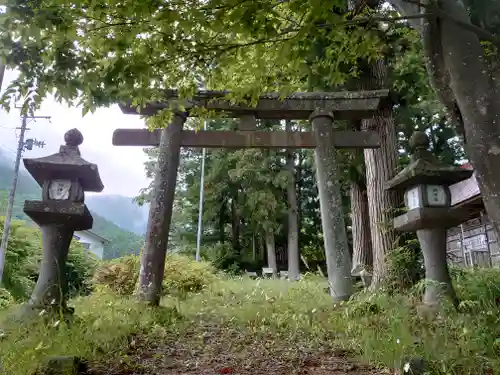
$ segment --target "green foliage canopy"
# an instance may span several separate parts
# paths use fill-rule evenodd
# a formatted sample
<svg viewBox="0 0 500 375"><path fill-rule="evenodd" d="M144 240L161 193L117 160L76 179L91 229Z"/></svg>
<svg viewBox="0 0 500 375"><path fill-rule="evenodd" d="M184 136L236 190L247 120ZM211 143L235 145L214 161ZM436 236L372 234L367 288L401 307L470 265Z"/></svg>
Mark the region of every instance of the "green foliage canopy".
<svg viewBox="0 0 500 375"><path fill-rule="evenodd" d="M3 55L8 67L16 67L21 73L5 92L2 103L8 108L11 97L26 98L26 106L37 108L47 94L54 94L57 100L83 105L85 112L117 102L132 101L136 106L162 97L166 88L178 88L182 95L189 95L203 82L206 87L212 89L227 88L236 90L236 95L250 94L254 96L264 91L288 91L303 87L303 77L311 72L329 67L328 79L331 85L343 84L349 75L356 74L357 59L375 57L381 50L381 35L354 26L357 20L347 20L347 13L337 11L344 6L344 1L296 0L286 1L247 1L226 0L157 2L150 0L138 2L128 0L110 1L75 1L49 0L31 1L7 0L7 10L1 20ZM329 40L329 47L320 59L310 59L311 44L317 34Z"/></svg>

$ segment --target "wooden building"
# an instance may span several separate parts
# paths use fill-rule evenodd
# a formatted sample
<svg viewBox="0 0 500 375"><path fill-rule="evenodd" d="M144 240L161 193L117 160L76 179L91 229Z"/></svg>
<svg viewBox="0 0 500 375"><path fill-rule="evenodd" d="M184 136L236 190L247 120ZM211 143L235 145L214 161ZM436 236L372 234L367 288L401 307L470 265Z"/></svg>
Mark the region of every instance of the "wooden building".
<svg viewBox="0 0 500 375"><path fill-rule="evenodd" d="M448 257L450 263L457 266L468 267L480 266L485 267L496 266L500 266L500 247L493 229L484 210L484 207L475 175L468 179L455 184L450 187L452 199L452 209L457 214L453 216L456 218L455 226L448 231L447 246ZM470 164L466 164L463 168L471 168Z"/></svg>

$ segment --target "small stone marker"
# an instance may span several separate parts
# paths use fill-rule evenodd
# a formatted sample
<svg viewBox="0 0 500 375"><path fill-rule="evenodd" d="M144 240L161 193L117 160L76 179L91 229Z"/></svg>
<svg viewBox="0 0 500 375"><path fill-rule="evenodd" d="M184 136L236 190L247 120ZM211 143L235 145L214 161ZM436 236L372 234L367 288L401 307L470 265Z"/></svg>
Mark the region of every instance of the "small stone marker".
<svg viewBox="0 0 500 375"><path fill-rule="evenodd" d="M247 271L245 274L246 276L251 278L254 279L258 277L257 272L251 272Z"/></svg>
<svg viewBox="0 0 500 375"><path fill-rule="evenodd" d="M273 277L274 273L272 268L262 268L262 276L265 277Z"/></svg>
<svg viewBox="0 0 500 375"><path fill-rule="evenodd" d="M288 279L288 271L280 271L280 278L283 279Z"/></svg>

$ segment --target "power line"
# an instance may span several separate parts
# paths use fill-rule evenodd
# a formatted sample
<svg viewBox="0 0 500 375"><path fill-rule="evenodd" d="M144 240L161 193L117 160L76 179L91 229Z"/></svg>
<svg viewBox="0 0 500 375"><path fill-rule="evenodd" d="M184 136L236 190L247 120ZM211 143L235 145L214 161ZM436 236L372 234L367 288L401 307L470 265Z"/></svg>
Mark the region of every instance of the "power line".
<svg viewBox="0 0 500 375"><path fill-rule="evenodd" d="M16 155L16 151L13 150L9 147L4 144L0 144L2 147L11 152L15 155Z"/></svg>

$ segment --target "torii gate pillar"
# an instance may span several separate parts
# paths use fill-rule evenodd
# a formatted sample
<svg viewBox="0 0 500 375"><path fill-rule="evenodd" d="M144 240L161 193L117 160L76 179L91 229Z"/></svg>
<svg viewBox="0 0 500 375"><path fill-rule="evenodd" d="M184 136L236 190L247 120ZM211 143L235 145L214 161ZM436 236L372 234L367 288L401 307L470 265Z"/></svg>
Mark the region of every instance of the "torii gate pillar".
<svg viewBox="0 0 500 375"><path fill-rule="evenodd" d="M312 113L310 120L312 124L316 142L315 156L316 174L318 189L326 260L330 295L337 301L348 300L352 294L351 262L345 225L340 188L340 177L336 161L335 134L333 113L319 110Z"/></svg>
<svg viewBox="0 0 500 375"><path fill-rule="evenodd" d="M186 116L179 114L174 114L172 122L167 128L161 130L161 136L158 151L158 168L154 179L153 196L150 203L149 215L144 248L141 257L141 265L139 277L139 299L158 306L161 297L160 293L164 274L165 261L172 215L175 191L180 155L182 132Z"/></svg>

